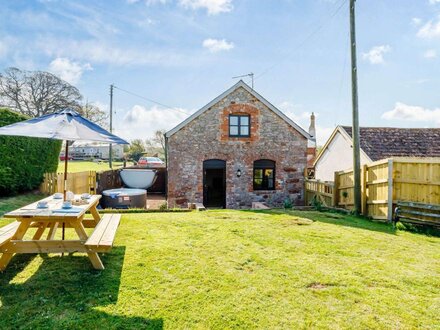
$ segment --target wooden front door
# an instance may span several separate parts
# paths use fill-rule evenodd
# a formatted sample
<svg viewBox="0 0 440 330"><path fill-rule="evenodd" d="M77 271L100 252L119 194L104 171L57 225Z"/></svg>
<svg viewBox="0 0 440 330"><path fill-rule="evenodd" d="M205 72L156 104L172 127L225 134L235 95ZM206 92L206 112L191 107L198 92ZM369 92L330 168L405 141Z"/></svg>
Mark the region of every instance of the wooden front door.
<svg viewBox="0 0 440 330"><path fill-rule="evenodd" d="M226 162L222 160L213 159L204 161L203 166L203 203L205 207L224 208L226 207Z"/></svg>

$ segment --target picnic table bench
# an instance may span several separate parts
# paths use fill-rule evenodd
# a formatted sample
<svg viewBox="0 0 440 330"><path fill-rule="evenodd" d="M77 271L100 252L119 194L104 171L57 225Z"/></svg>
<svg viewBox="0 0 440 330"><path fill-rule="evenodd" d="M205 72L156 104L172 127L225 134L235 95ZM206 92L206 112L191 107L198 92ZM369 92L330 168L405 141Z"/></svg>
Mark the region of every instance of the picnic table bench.
<svg viewBox="0 0 440 330"><path fill-rule="evenodd" d="M398 221L402 222L414 224L419 225L427 225L431 226L440 227L440 205L411 202L398 201L395 210L395 215L393 219L394 226Z"/></svg>
<svg viewBox="0 0 440 330"><path fill-rule="evenodd" d="M48 208L38 208L38 201L4 215L5 218L13 218L17 220L1 228L0 229L0 254L0 272L5 269L15 253L66 253L81 252L86 253L95 269L105 269L97 252L108 252L112 247L120 220L120 214L105 214L102 218L97 209L101 195L94 195L79 205L75 205L70 209L62 209L63 200L56 199L52 196L42 199L48 203ZM56 240L55 236L57 229L64 225L67 228L73 228L79 239L71 240ZM36 229L31 239L24 239L29 229ZM85 228L95 228L89 237ZM91 213L92 219L85 218L86 211ZM45 230L49 230L46 239L42 239ZM79 195L74 197L79 200Z"/></svg>

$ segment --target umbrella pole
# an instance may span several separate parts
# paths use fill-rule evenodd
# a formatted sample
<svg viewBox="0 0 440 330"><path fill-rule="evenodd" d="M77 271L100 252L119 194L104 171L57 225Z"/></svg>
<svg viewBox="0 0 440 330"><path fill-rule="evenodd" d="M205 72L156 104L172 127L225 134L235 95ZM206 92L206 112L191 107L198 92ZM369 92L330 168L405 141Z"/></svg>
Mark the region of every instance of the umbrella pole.
<svg viewBox="0 0 440 330"><path fill-rule="evenodd" d="M64 185L63 200L66 201L67 183L67 179L68 161L68 140L66 140L65 147L65 155L64 174ZM62 240L66 239L65 238L65 224L63 221L62 228ZM62 253L62 255L63 257L64 253Z"/></svg>
<svg viewBox="0 0 440 330"><path fill-rule="evenodd" d="M65 156L64 173L64 191L63 193L64 201L66 201L67 182L67 178L68 160L68 142L66 139L65 148Z"/></svg>

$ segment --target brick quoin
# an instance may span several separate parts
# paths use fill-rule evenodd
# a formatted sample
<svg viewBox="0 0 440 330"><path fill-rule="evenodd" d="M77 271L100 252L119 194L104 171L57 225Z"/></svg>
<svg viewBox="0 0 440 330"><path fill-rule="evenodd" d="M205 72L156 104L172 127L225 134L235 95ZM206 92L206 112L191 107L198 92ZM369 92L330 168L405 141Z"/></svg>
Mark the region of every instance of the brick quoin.
<svg viewBox="0 0 440 330"><path fill-rule="evenodd" d="M203 161L211 159L217 159L226 161L226 207L236 209L251 207L252 202L265 202L273 206L282 206L286 198L290 199L297 205L304 205L304 170L307 165L307 138L245 89L239 86L210 108L169 137L167 150L168 154L168 203L170 207L186 207L188 202L197 203L203 203ZM275 190L258 191L253 189L253 165L255 160L268 159L276 162ZM243 114L250 115L250 137L229 137L229 114ZM238 169L243 173L239 178L236 174Z"/></svg>

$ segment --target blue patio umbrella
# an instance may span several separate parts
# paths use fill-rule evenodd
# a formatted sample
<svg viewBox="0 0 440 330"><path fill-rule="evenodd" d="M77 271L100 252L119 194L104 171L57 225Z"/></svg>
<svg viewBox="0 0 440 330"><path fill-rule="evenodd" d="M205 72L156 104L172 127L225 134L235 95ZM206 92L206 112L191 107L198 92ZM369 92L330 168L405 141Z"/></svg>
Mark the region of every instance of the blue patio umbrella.
<svg viewBox="0 0 440 330"><path fill-rule="evenodd" d="M62 140L66 140L65 161L64 186L64 199L66 194L67 167L68 161L68 142L82 140L115 144L128 144L128 142L112 134L96 124L83 117L77 112L71 109L64 109L50 114L5 126L0 127L0 135L20 136L44 138Z"/></svg>
<svg viewBox="0 0 440 330"><path fill-rule="evenodd" d="M64 200L66 197L66 190L68 159L68 142L81 140L107 143L114 144L128 144L128 142L112 134L96 124L83 117L77 112L71 109L66 109L39 117L5 126L0 127L0 135L20 136L44 138L62 140L66 140L65 155L64 188ZM63 237L64 235L64 224L63 226Z"/></svg>

